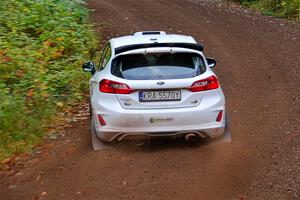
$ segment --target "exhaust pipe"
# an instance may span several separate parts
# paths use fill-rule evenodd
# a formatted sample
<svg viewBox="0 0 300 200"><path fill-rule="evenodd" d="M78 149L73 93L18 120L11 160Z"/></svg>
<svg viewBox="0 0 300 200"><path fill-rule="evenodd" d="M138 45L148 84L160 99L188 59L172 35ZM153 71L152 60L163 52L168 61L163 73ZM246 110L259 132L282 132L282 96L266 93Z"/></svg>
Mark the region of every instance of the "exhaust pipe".
<svg viewBox="0 0 300 200"><path fill-rule="evenodd" d="M189 133L185 135L184 138L187 142L189 142L193 143L197 141L198 139L198 135L197 135L194 133Z"/></svg>

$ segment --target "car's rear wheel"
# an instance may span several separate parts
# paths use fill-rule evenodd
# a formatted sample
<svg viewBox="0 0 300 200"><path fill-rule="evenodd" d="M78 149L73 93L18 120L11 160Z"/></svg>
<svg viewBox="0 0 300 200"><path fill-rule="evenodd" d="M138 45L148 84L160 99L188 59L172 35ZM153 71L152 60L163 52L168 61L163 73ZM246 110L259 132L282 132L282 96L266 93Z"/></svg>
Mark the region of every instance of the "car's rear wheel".
<svg viewBox="0 0 300 200"><path fill-rule="evenodd" d="M216 141L228 143L226 142L232 142L230 127L228 115L226 113L225 118L225 128L224 132L220 137L216 139Z"/></svg>
<svg viewBox="0 0 300 200"><path fill-rule="evenodd" d="M96 150L106 149L110 148L109 144L110 143L102 141L100 138L99 139L96 133L95 126L94 117L91 117L90 124L91 139L93 148L96 152Z"/></svg>
<svg viewBox="0 0 300 200"><path fill-rule="evenodd" d="M89 99L89 120L91 120L92 116L92 106L91 108L90 96Z"/></svg>
<svg viewBox="0 0 300 200"><path fill-rule="evenodd" d="M92 109L90 105L90 129L92 145L94 150L98 150L105 149L109 148L108 143L109 142L105 142L99 138L98 137L96 133L95 127L95 123L94 118L92 113Z"/></svg>
<svg viewBox="0 0 300 200"><path fill-rule="evenodd" d="M224 141L229 142L233 141L232 140L232 137L230 127L229 118L227 114L225 116L225 131L222 137L223 137Z"/></svg>

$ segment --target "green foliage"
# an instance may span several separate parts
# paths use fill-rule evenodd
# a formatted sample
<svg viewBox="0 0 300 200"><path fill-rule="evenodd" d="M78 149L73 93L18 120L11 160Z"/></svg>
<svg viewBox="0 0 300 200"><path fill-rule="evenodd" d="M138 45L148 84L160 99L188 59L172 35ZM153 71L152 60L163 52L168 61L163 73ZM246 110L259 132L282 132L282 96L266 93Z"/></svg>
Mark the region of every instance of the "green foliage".
<svg viewBox="0 0 300 200"><path fill-rule="evenodd" d="M265 15L272 15L277 17L293 19L296 19L300 21L300 0L236 0L244 6L249 7L256 9L260 11Z"/></svg>
<svg viewBox="0 0 300 200"><path fill-rule="evenodd" d="M56 113L57 109L77 101L81 98L83 89L86 88L86 79L80 68L81 63L89 58L95 51L95 36L87 20L88 12L84 7L82 1L68 0L9 0L7 1L0 1L0 160L8 156L12 153L23 151L29 148L41 138L45 129L51 122L51 117Z"/></svg>
<svg viewBox="0 0 300 200"><path fill-rule="evenodd" d="M275 16L280 17L286 17L292 19L292 18L299 19L300 15L300 0L266 0L262 1L262 10L272 12Z"/></svg>

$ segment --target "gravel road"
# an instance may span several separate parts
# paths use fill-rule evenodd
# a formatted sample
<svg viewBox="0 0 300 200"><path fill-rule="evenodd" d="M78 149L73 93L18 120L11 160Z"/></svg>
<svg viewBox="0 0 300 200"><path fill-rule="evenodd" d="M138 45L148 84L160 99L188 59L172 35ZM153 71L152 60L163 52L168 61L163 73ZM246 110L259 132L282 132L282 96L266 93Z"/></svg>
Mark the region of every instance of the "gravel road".
<svg viewBox="0 0 300 200"><path fill-rule="evenodd" d="M86 106L81 107L78 112L74 112L73 122L64 131L64 136L44 145L26 160L19 161L13 166L8 167L8 173L3 173L0 179L0 200L60 199L69 200L79 199L96 200L144 199L179 200L185 199L226 200L264 199L279 200L300 199L300 79L300 24L270 17L261 16L254 12L242 9L234 4L225 5L218 2L190 0L87 0L88 7L94 10L91 15L91 19L95 24L98 33L101 33L102 43L112 37L129 34L141 30L164 30L168 32L191 35L204 45L204 50L206 55L217 59L218 63L215 69L225 93L227 110L229 114L233 141L229 143L213 142L191 146L181 141L159 141L115 144L110 149L94 152L91 148Z"/></svg>

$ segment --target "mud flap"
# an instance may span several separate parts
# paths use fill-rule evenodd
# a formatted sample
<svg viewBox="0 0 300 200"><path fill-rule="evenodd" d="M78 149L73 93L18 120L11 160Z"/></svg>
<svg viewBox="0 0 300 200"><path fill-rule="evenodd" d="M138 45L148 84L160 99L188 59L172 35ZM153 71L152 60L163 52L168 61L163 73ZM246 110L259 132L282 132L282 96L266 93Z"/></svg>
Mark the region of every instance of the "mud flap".
<svg viewBox="0 0 300 200"><path fill-rule="evenodd" d="M93 117L89 120L91 120L90 124L91 138L92 142L92 146L94 150L95 151L107 149L110 149L111 147L110 145L102 141L97 137L94 124Z"/></svg>
<svg viewBox="0 0 300 200"><path fill-rule="evenodd" d="M223 135L218 139L217 138L218 142L224 142L228 143L226 142L231 142L231 133L229 119L227 114L225 117L225 131Z"/></svg>

